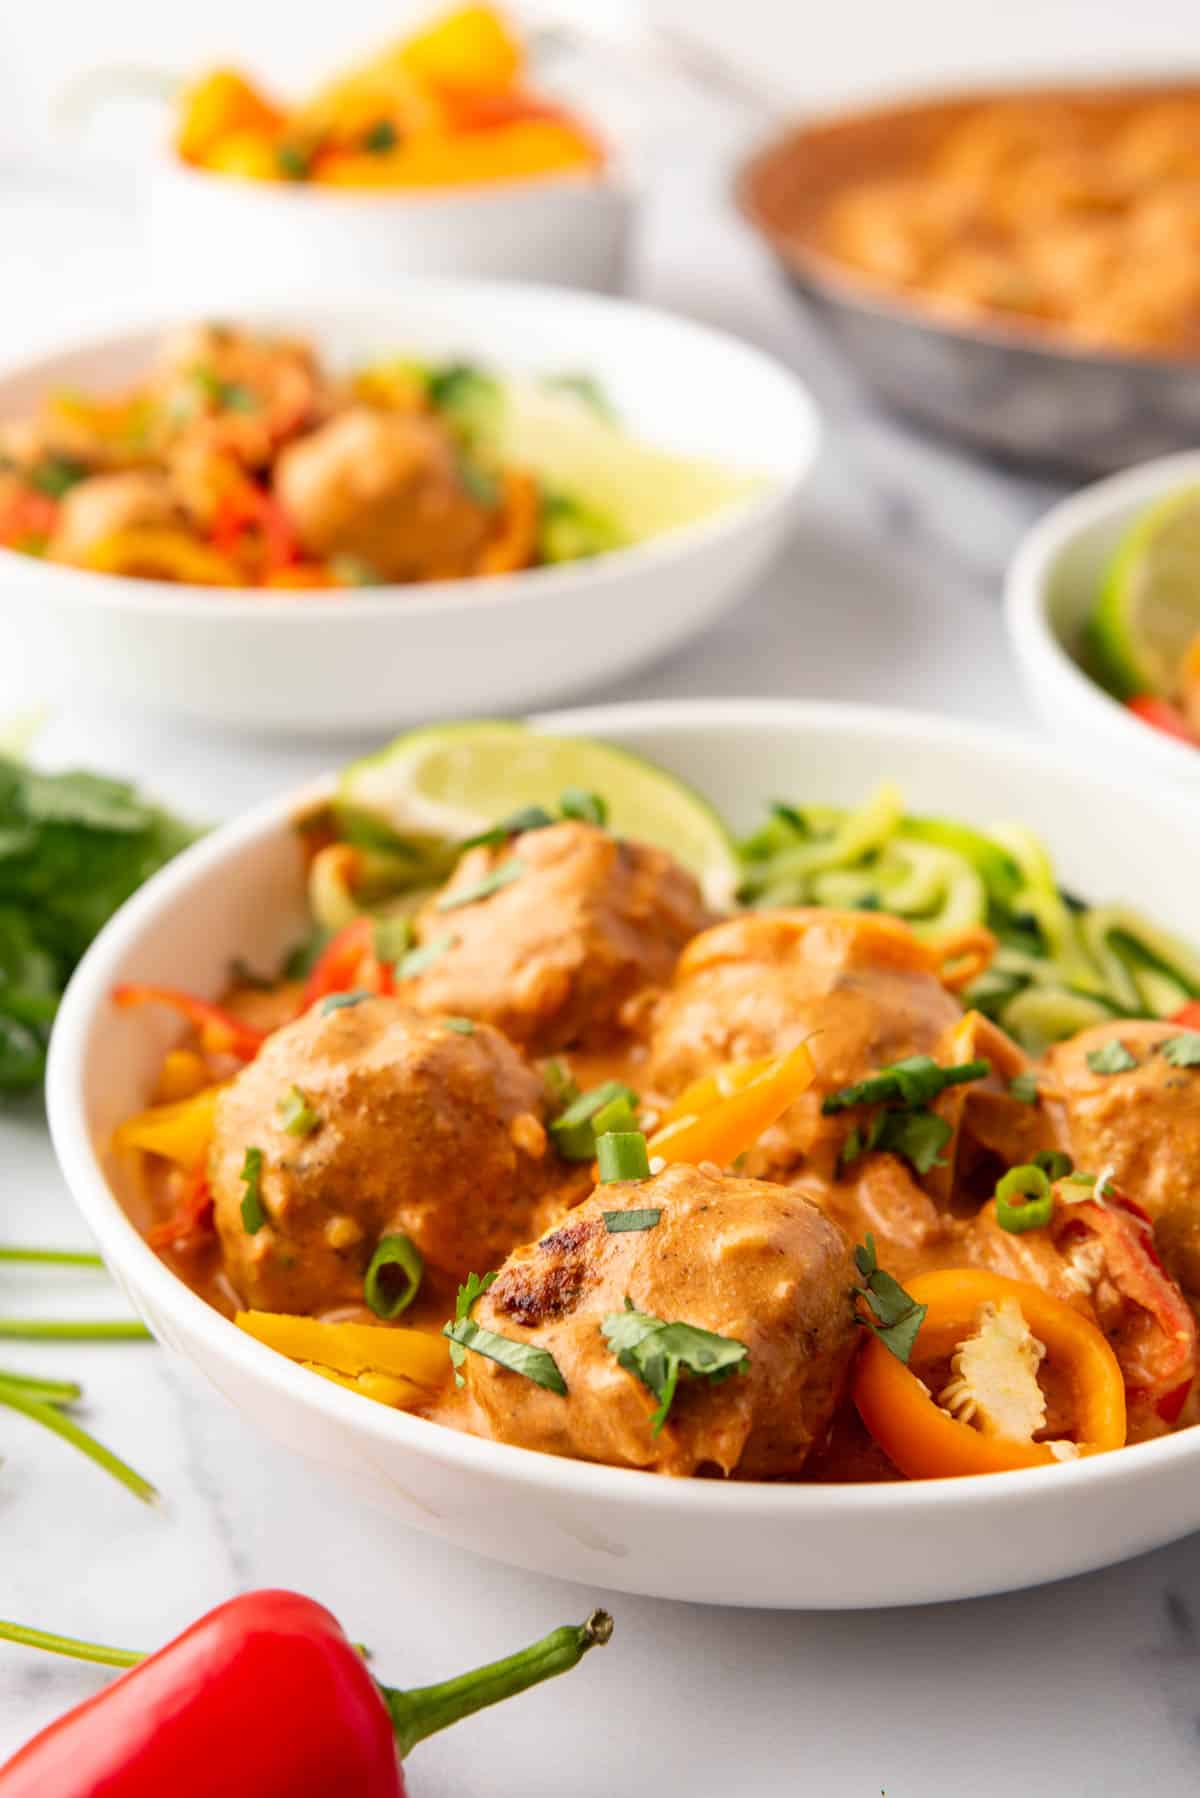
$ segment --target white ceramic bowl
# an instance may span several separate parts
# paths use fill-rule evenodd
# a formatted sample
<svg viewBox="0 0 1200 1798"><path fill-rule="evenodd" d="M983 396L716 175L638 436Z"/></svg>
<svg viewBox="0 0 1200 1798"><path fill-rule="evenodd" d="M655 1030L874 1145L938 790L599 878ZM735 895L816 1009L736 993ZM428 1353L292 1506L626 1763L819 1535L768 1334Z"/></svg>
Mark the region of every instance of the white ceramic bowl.
<svg viewBox="0 0 1200 1798"><path fill-rule="evenodd" d="M50 1124L65 1177L109 1265L157 1336L196 1366L267 1434L327 1468L400 1519L494 1558L589 1584L685 1600L790 1608L870 1607L958 1598L1025 1586L1089 1570L1154 1547L1200 1526L1200 1429L1059 1467L968 1479L858 1487L677 1480L550 1457L465 1436L371 1403L317 1379L249 1338L190 1291L146 1246L120 1208L102 1147L117 1121L142 1105L171 1030L167 1021L113 1008L108 993L117 980L169 981L215 995L235 954L266 963L297 936L303 921L301 865L289 818L309 793L262 810L204 840L152 881L103 932L72 981L54 1031L48 1077ZM1020 817L1051 844L1064 881L1078 892L1140 904L1181 932L1193 927L1200 844L1186 808L1151 804L1003 737L908 714L812 704L699 701L563 712L538 721L546 728L601 736L660 762L701 787L739 830L753 824L770 796L855 803L885 774L901 781L914 807L978 821Z"/></svg>
<svg viewBox="0 0 1200 1798"><path fill-rule="evenodd" d="M1200 481L1200 452L1189 452L1157 460L1094 484L1050 510L1023 540L1009 568L1006 586L1007 621L1011 643L1028 692L1050 731L1065 743L1153 790L1166 780L1180 783L1200 794L1200 752L1144 724L1088 675L1078 660L1082 627L1096 600L1103 572L1120 538L1136 517L1158 498Z"/></svg>
<svg viewBox="0 0 1200 1798"><path fill-rule="evenodd" d="M783 366L730 336L630 302L520 285L412 281L381 300L229 308L227 317L312 338L336 367L395 353L475 359L504 372L588 371L602 383L630 432L678 453L710 457L766 477L764 486L705 521L590 561L489 578L300 595L190 587L90 573L0 550L0 617L8 656L20 661L25 687L41 696L78 690L119 703L147 704L257 731L384 733L416 719L510 710L557 698L622 674L695 634L755 578L777 549L817 451L819 424L806 390ZM168 321L156 319L24 363L0 376L0 419L32 410L49 387L114 388L142 373Z"/></svg>
<svg viewBox="0 0 1200 1798"><path fill-rule="evenodd" d="M192 306L220 298L232 268L247 290L319 294L350 279L391 289L408 277L446 276L531 281L610 292L621 288L637 204L632 184L620 174L571 175L427 190L354 189L233 179L194 169L165 154L156 163L148 188L148 225L156 292Z"/></svg>

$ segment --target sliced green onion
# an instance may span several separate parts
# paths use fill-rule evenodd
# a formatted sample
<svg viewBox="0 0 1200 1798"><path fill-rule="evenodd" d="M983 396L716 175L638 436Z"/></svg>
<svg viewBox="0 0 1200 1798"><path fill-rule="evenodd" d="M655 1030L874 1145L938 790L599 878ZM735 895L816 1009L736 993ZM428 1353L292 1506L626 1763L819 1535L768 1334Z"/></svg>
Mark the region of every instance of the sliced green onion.
<svg viewBox="0 0 1200 1798"><path fill-rule="evenodd" d="M261 1197L261 1177L264 1157L261 1148L251 1146L246 1149L240 1176L245 1188L240 1208L242 1223L247 1234L254 1235L266 1224L267 1220Z"/></svg>
<svg viewBox="0 0 1200 1798"><path fill-rule="evenodd" d="M1054 1203L1050 1179L1040 1166L1026 1164L1009 1170L998 1183L996 1190L996 1219L1000 1227L1010 1233L1019 1234L1047 1226L1053 1217Z"/></svg>
<svg viewBox="0 0 1200 1798"><path fill-rule="evenodd" d="M1039 1092L1036 1074L1032 1072L1022 1072L1011 1079L1009 1083L1009 1095L1014 1099L1024 1104L1037 1105L1039 1098Z"/></svg>
<svg viewBox="0 0 1200 1798"><path fill-rule="evenodd" d="M555 821L550 812L538 805L532 805L516 811L489 828L463 840L460 846L463 851L477 846L498 847L512 836L534 831L552 826Z"/></svg>
<svg viewBox="0 0 1200 1798"><path fill-rule="evenodd" d="M309 1104L299 1086L293 1085L278 1103L277 1109L281 1126L286 1133L299 1137L307 1136L318 1128L321 1120Z"/></svg>
<svg viewBox="0 0 1200 1798"><path fill-rule="evenodd" d="M631 1108L637 1105L638 1095L622 1082L614 1079L602 1083L576 1096L561 1114L550 1122L549 1130L559 1154L566 1160L590 1161L596 1153L593 1119L605 1106L623 1098Z"/></svg>
<svg viewBox="0 0 1200 1798"><path fill-rule="evenodd" d="M1034 1155L1033 1164L1042 1170L1051 1182L1055 1182L1072 1174L1074 1170L1074 1162L1072 1157L1064 1151L1053 1149L1039 1151Z"/></svg>
<svg viewBox="0 0 1200 1798"><path fill-rule="evenodd" d="M441 1020L444 1027L462 1035L470 1035L474 1033L476 1026L472 1019L460 1016L449 1016Z"/></svg>
<svg viewBox="0 0 1200 1798"><path fill-rule="evenodd" d="M73 1405L83 1397L83 1389L77 1382L53 1380L22 1374L10 1369L0 1369L0 1385L23 1389L33 1397L52 1404L61 1405Z"/></svg>
<svg viewBox="0 0 1200 1798"><path fill-rule="evenodd" d="M638 1133L638 1123L627 1094L621 1094L602 1107L593 1117L592 1126L595 1136L613 1133Z"/></svg>
<svg viewBox="0 0 1200 1798"><path fill-rule="evenodd" d="M409 1307L417 1295L422 1281L424 1266L422 1254L407 1234L386 1234L378 1243L364 1277L364 1295L367 1304L376 1315L386 1320L394 1319Z"/></svg>
<svg viewBox="0 0 1200 1798"><path fill-rule="evenodd" d="M394 123L389 118L382 118L374 123L365 134L363 140L363 148L368 152L374 154L386 153L396 146L398 139Z"/></svg>
<svg viewBox="0 0 1200 1798"><path fill-rule="evenodd" d="M608 1132L596 1138L596 1153L600 1183L605 1184L624 1181L636 1182L648 1179L650 1174L649 1160L645 1135L636 1131Z"/></svg>

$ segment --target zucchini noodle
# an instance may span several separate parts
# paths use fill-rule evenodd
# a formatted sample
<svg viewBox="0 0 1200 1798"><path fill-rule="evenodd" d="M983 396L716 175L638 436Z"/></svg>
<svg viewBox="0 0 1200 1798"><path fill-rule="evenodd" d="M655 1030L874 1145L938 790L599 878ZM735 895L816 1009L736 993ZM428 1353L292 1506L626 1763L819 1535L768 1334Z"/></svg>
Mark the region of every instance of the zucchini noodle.
<svg viewBox="0 0 1200 1798"><path fill-rule="evenodd" d="M888 783L854 811L775 805L766 824L741 845L741 901L755 907L810 905L885 911L904 918L922 937L933 938L974 926L987 926L999 943L992 965L965 987L963 1001L993 1018L1032 1054L1093 1024L1120 1017L1169 1017L1192 998L1200 997L1200 955L1132 908L1117 905L1087 906L1059 887L1047 848L1022 826L1000 826L986 834L952 820L905 815L899 791Z"/></svg>

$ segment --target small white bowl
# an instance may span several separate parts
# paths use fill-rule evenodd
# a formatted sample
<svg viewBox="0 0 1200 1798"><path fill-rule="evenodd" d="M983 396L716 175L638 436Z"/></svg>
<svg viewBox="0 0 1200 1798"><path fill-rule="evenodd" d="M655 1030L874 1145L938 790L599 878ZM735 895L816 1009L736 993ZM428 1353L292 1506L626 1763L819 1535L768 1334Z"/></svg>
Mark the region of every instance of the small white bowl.
<svg viewBox="0 0 1200 1798"><path fill-rule="evenodd" d="M610 292L622 287L637 203L634 187L621 173L571 174L468 186L413 190L357 189L236 179L195 169L165 152L156 163L148 186L148 228L156 292L163 298L193 306L219 299L234 268L244 291L321 293L353 281L389 289L405 278L439 276L531 281Z"/></svg>
<svg viewBox="0 0 1200 1798"><path fill-rule="evenodd" d="M190 1290L140 1238L117 1199L122 1175L104 1153L115 1124L144 1104L162 1054L175 1035L167 1018L115 1009L109 995L117 981L162 981L217 995L234 955L269 964L304 928L302 858L289 819L323 787L261 810L202 841L151 881L101 934L72 981L53 1032L46 1091L55 1147L67 1183L110 1268L159 1339L190 1360L266 1433L412 1525L499 1560L588 1584L683 1600L784 1608L865 1608L970 1597L1052 1581L1141 1553L1200 1527L1200 1428L1059 1467L955 1480L846 1486L682 1480L556 1458L472 1437L372 1403L320 1380L245 1335ZM949 721L847 706L701 700L556 713L540 727L601 737L655 760L699 786L738 831L752 826L769 797L856 804L885 775L901 783L913 807L986 824L1019 817L1048 842L1066 886L1099 899L1125 898L1183 933L1195 928L1193 896L1200 886L1200 840L1186 804L1153 802L1004 737Z"/></svg>
<svg viewBox="0 0 1200 1798"><path fill-rule="evenodd" d="M391 730L416 719L511 710L562 696L619 676L696 633L753 581L778 548L818 449L818 417L806 390L786 368L728 335L631 302L523 285L411 281L381 300L225 308L221 316L311 339L336 367L387 354L468 358L504 373L587 372L601 382L630 433L683 455L707 456L765 478L762 486L708 519L591 561L494 577L321 593L201 588L91 573L0 550L0 622L29 689L41 695L79 691L120 703L150 705L260 732L336 733ZM143 373L168 322L158 319L26 362L0 375L0 419L32 411L48 388L117 388Z"/></svg>
<svg viewBox="0 0 1200 1798"><path fill-rule="evenodd" d="M1080 662L1081 633L1114 549L1136 517L1159 498L1200 482L1200 452L1188 452L1156 460L1092 485L1051 509L1023 539L1010 565L1006 582L1006 608L1010 641L1030 697L1051 733L1078 752L1083 749L1130 780L1144 779L1148 787L1169 779L1200 792L1200 752L1146 725L1089 676Z"/></svg>

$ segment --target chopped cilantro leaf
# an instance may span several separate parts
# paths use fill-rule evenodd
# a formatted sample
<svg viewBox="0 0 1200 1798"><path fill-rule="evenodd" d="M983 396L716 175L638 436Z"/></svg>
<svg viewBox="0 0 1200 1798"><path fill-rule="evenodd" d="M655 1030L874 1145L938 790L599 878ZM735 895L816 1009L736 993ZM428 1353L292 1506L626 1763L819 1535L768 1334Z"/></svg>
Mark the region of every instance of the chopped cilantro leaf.
<svg viewBox="0 0 1200 1798"><path fill-rule="evenodd" d="M1094 1073L1102 1075L1113 1075L1134 1069L1138 1065L1136 1059L1119 1039L1114 1037L1110 1039L1099 1048L1088 1052L1086 1058L1088 1068Z"/></svg>
<svg viewBox="0 0 1200 1798"><path fill-rule="evenodd" d="M668 1417L681 1372L716 1383L747 1371L750 1357L747 1345L683 1322L667 1322L637 1310L627 1296L624 1311L607 1315L601 1323L602 1335L621 1367L636 1376L660 1402L651 1419L652 1434L658 1435Z"/></svg>
<svg viewBox="0 0 1200 1798"><path fill-rule="evenodd" d="M555 1393L565 1395L567 1388L560 1369L549 1351L534 1344L512 1340L475 1323L469 1314L475 1302L497 1278L494 1273L481 1278L472 1274L465 1285L459 1289L455 1320L443 1326L443 1334L449 1339L451 1360L454 1365L456 1384L463 1384L460 1370L467 1351L477 1353Z"/></svg>
<svg viewBox="0 0 1200 1798"><path fill-rule="evenodd" d="M607 1233L643 1232L655 1228L661 1219L661 1208L631 1208L623 1210L607 1211L602 1214Z"/></svg>
<svg viewBox="0 0 1200 1798"><path fill-rule="evenodd" d="M486 899L519 879L524 872L524 864L514 856L472 885L442 894L436 902L438 911L446 912L462 908Z"/></svg>
<svg viewBox="0 0 1200 1798"><path fill-rule="evenodd" d="M985 1058L944 1068L927 1055L917 1055L886 1067L873 1076L828 1095L821 1106L827 1116L858 1105L898 1101L907 1106L925 1106L949 1086L984 1078L990 1071L990 1064Z"/></svg>
<svg viewBox="0 0 1200 1798"><path fill-rule="evenodd" d="M1187 1031L1165 1040L1160 1045L1162 1053L1171 1064L1180 1068L1200 1067L1200 1031Z"/></svg>
<svg viewBox="0 0 1200 1798"><path fill-rule="evenodd" d="M927 1309L925 1305L917 1304L895 1279L878 1265L873 1234L867 1233L865 1244L856 1246L854 1253L856 1267L865 1284L852 1290L864 1300L873 1318L858 1318L859 1322L871 1330L883 1344L898 1360L907 1365Z"/></svg>
<svg viewBox="0 0 1200 1798"><path fill-rule="evenodd" d="M1019 1102L1031 1105L1037 1105L1039 1098L1037 1078L1033 1072L1027 1071L1014 1076L1009 1083L1009 1095Z"/></svg>

